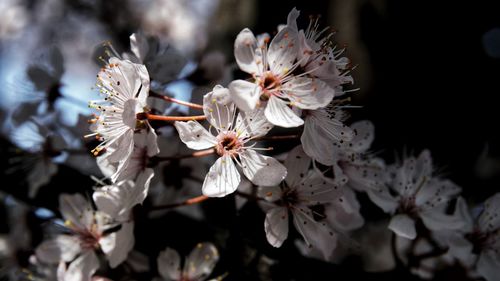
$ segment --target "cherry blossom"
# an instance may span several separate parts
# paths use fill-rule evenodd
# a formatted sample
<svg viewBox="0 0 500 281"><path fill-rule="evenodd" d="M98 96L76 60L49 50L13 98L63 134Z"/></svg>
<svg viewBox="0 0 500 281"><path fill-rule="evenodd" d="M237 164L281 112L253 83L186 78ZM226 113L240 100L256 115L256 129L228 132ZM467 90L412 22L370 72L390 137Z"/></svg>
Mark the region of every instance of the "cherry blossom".
<svg viewBox="0 0 500 281"><path fill-rule="evenodd" d="M204 181L202 190L204 195L215 197L222 197L235 191L240 182L240 175L234 163L241 167L244 175L255 184L269 186L277 184L286 176L286 170L283 165L273 158L257 153L263 148L256 148L255 143L247 144L253 139L264 135L273 127L266 120L261 110L246 113L242 112L237 113L235 105L230 101L227 89L217 85L213 91L205 95L203 105L205 114L211 126L210 131L204 128L200 123L193 121L174 123L182 141L191 149L199 150L213 148L219 157L215 163L210 169ZM216 131L212 134L213 127Z"/></svg>
<svg viewBox="0 0 500 281"><path fill-rule="evenodd" d="M231 82L229 86L231 97L237 106L244 111L251 111L257 108L265 108L264 113L269 122L275 125L283 127L296 127L305 123L291 107L313 110L327 106L332 100L335 94L334 90L321 80L312 78L307 76L309 72L301 72L299 68L301 61L297 61L299 49L299 40L297 31L290 27L284 27L277 33L268 46L265 38L258 41L252 32L248 29L241 30L234 43L234 55L241 70L252 75L254 81L238 80Z"/></svg>

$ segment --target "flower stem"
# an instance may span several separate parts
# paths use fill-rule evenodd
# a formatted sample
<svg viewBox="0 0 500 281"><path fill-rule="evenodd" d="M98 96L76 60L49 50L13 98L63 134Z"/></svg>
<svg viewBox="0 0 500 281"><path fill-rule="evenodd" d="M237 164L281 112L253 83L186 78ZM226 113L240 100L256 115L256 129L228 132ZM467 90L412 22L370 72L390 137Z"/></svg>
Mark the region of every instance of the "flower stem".
<svg viewBox="0 0 500 281"><path fill-rule="evenodd" d="M150 211L161 210L174 208L182 206L192 205L195 204L200 203L210 198L210 197L203 195L188 199L182 202L175 203L169 204L164 205L154 206L150 209Z"/></svg>
<svg viewBox="0 0 500 281"><path fill-rule="evenodd" d="M165 100L165 101L182 105L192 108L197 109L203 109L203 106L199 104L188 102L180 100L170 97L162 95L152 91L150 91L149 94L149 96Z"/></svg>
<svg viewBox="0 0 500 281"><path fill-rule="evenodd" d="M211 155L215 153L215 149L212 148L212 149L203 150L199 151L190 154L171 156L167 156L163 157L159 156L152 157L152 160L155 161L168 161L182 159L191 158L195 158L207 156Z"/></svg>
<svg viewBox="0 0 500 281"><path fill-rule="evenodd" d="M283 140L297 139L300 138L300 135L279 135L277 136L266 136L254 138L254 140L258 141Z"/></svg>
<svg viewBox="0 0 500 281"><path fill-rule="evenodd" d="M146 119L150 120L169 121L192 121L199 120L197 121L205 120L206 116L205 115L185 116L167 116L157 115L146 113L145 114L144 112Z"/></svg>

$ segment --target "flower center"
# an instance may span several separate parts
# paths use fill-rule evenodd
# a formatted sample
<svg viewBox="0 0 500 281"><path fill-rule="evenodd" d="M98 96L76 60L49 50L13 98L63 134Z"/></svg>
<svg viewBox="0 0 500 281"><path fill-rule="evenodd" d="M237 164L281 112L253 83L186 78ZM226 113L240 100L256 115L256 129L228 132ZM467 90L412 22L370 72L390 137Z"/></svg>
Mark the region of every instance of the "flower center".
<svg viewBox="0 0 500 281"><path fill-rule="evenodd" d="M219 156L229 155L229 156L233 157L237 156L237 155L239 151L242 146L242 143L235 132L229 132L221 134L217 137L218 141L216 147L216 151Z"/></svg>
<svg viewBox="0 0 500 281"><path fill-rule="evenodd" d="M269 71L264 74L263 79L260 80L259 85L261 87L262 91L260 98L263 101L267 101L270 97L272 93L273 92L278 90L281 86L281 81L279 77L275 76L272 72Z"/></svg>
<svg viewBox="0 0 500 281"><path fill-rule="evenodd" d="M96 233L86 230L78 230L77 232L76 230L79 240L81 249L91 250L95 249L99 247L99 240L101 237L100 233Z"/></svg>

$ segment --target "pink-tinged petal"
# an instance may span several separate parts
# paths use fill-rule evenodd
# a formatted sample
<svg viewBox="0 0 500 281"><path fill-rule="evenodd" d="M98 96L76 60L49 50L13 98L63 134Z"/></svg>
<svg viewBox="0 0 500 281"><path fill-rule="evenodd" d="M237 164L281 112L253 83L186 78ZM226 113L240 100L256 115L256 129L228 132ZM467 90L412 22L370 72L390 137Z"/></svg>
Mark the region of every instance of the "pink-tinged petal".
<svg viewBox="0 0 500 281"><path fill-rule="evenodd" d="M277 185L286 177L287 171L285 167L274 158L262 155L253 150L249 149L241 153L240 154L241 167L246 177L253 183L257 185L264 186L272 186Z"/></svg>
<svg viewBox="0 0 500 281"><path fill-rule="evenodd" d="M338 236L328 225L317 222L313 219L312 213L309 209L305 208L301 208L293 210L293 219L294 225L297 230L303 237L307 245L321 251L324 259L328 260L332 254L337 245Z"/></svg>
<svg viewBox="0 0 500 281"><path fill-rule="evenodd" d="M129 37L130 39L130 45L132 53L138 58L141 63L143 63L149 50L149 45L147 41L147 38L141 33L134 33Z"/></svg>
<svg viewBox="0 0 500 281"><path fill-rule="evenodd" d="M255 110L255 109L259 103L259 100L261 93L260 87L254 83L242 80L236 80L231 82L228 86L231 98L236 105L239 109L246 112Z"/></svg>
<svg viewBox="0 0 500 281"><path fill-rule="evenodd" d="M118 231L101 238L99 242L104 253L105 253L111 268L115 268L127 259L129 253L132 249L135 243L134 233L134 222L128 223L122 223L121 227ZM111 245L112 243L113 247L104 247L107 243L106 239L112 240Z"/></svg>
<svg viewBox="0 0 500 281"><path fill-rule="evenodd" d="M62 281L87 281L91 279L92 275L96 272L99 267L99 262L98 258L94 252L95 251L86 251L70 264L66 271L64 272Z"/></svg>
<svg viewBox="0 0 500 281"><path fill-rule="evenodd" d="M214 244L207 242L202 243L198 243L194 248L186 259L184 267L184 275L190 280L202 280L212 272L215 266L219 259L219 254L217 249Z"/></svg>
<svg viewBox="0 0 500 281"><path fill-rule="evenodd" d="M390 229L394 232L399 236L412 240L416 238L417 234L416 232L415 221L407 215L403 214L399 214L395 216L391 219L391 220L388 227Z"/></svg>
<svg viewBox="0 0 500 281"><path fill-rule="evenodd" d="M288 82L284 84L282 89L287 97L291 100L291 103L299 108L304 109L311 109L311 110L320 108L325 107L331 102L336 92L331 88L324 82L318 79L303 77L295 77Z"/></svg>
<svg viewBox="0 0 500 281"><path fill-rule="evenodd" d="M268 50L267 57L270 69L276 75L282 76L288 73L288 71L292 69L296 59L299 47L297 31L287 26L280 30L273 39L270 44Z"/></svg>
<svg viewBox="0 0 500 281"><path fill-rule="evenodd" d="M497 281L500 274L500 258L499 254L493 251L483 251L480 256L476 266L478 273L488 281Z"/></svg>
<svg viewBox="0 0 500 281"><path fill-rule="evenodd" d="M288 186L294 187L299 185L301 180L307 175L311 164L311 160L308 155L306 155L301 145L297 146L289 152L285 161L284 164L287 169L287 175L285 180Z"/></svg>
<svg viewBox="0 0 500 281"><path fill-rule="evenodd" d="M296 115L292 109L288 106L286 102L274 96L271 96L266 107L265 111L265 115L268 121L273 124L277 126L288 128L297 127L303 124L304 122L300 117Z"/></svg>
<svg viewBox="0 0 500 281"><path fill-rule="evenodd" d="M221 130L227 130L232 127L236 108L230 97L228 89L223 87L219 85L216 85L211 92L207 93L203 98L203 110L205 115L212 126Z"/></svg>
<svg viewBox="0 0 500 281"><path fill-rule="evenodd" d="M278 186L260 186L258 187L257 196L260 198L262 198L269 202L273 202L277 201L282 198L283 193L282 192L281 188Z"/></svg>
<svg viewBox="0 0 500 281"><path fill-rule="evenodd" d="M52 239L44 241L35 249L36 256L39 260L45 263L59 263L60 261L69 262L73 260L81 251L79 240L76 236L68 235L59 235Z"/></svg>
<svg viewBox="0 0 500 281"><path fill-rule="evenodd" d="M230 156L226 155L217 160L210 169L205 178L202 189L203 194L210 197L222 197L234 192L237 188L240 182L240 175Z"/></svg>
<svg viewBox="0 0 500 281"><path fill-rule="evenodd" d="M180 262L181 262L179 254L173 249L167 247L164 251L160 252L160 253L157 259L157 263L158 271L161 277L166 280L181 280L181 267Z"/></svg>
<svg viewBox="0 0 500 281"><path fill-rule="evenodd" d="M237 117L235 129L241 137L258 137L266 135L274 126L269 122L265 116L264 112L264 108L260 107L252 111L246 112L240 112Z"/></svg>
<svg viewBox="0 0 500 281"><path fill-rule="evenodd" d="M256 38L252 32L247 27L238 34L234 43L234 53L236 61L240 69L243 71L253 75L261 72L262 64L262 60L260 56L256 52L258 47Z"/></svg>
<svg viewBox="0 0 500 281"><path fill-rule="evenodd" d="M179 134L180 139L190 148L195 150L199 150L206 149L213 147L216 143L216 138L211 134L199 123L195 121L182 122L176 121L174 125L177 130Z"/></svg>
<svg viewBox="0 0 500 281"><path fill-rule="evenodd" d="M289 228L288 210L283 207L276 207L267 211L264 225L265 229L266 237L269 243L274 247L281 247L281 246L288 236Z"/></svg>
<svg viewBox="0 0 500 281"><path fill-rule="evenodd" d="M81 229L86 229L92 224L93 220L93 211L90 203L86 201L84 197L80 194L61 194L59 197L59 209L63 217L70 226L73 225Z"/></svg>

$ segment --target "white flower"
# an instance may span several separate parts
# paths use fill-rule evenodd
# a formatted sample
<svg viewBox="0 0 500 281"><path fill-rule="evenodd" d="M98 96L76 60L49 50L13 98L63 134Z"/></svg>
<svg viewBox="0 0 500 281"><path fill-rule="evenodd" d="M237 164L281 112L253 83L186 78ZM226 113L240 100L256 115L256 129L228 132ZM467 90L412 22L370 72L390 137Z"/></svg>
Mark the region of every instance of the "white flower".
<svg viewBox="0 0 500 281"><path fill-rule="evenodd" d="M153 169L149 167L149 159L160 152L157 143L157 136L152 128L148 128L133 134L133 148L128 157L119 163L110 162L109 158L105 157L105 155L99 157L97 162L99 167L105 176L110 177L113 183L127 180L137 181L141 177L149 178L153 176ZM115 149L110 147L109 152L113 153ZM144 176L143 174L147 174L149 176Z"/></svg>
<svg viewBox="0 0 500 281"><path fill-rule="evenodd" d="M149 182L152 176L152 172L143 174L136 182L128 180L122 181L116 184L105 186L95 191L92 196L95 203L99 210L105 213L115 220L118 221L125 221L129 219L131 209L138 204L142 204L148 193Z"/></svg>
<svg viewBox="0 0 500 281"><path fill-rule="evenodd" d="M138 120L136 114L144 112L146 105L146 100L149 90L149 78L148 73L144 65L135 64L129 61L111 57L109 63L98 73L97 84L101 93L105 96L104 100L90 102L89 106L101 111L101 115L94 119L91 129L98 138L104 140L92 151L96 156L110 150L105 156L110 163L118 163L120 168L130 156L134 147L134 130L145 128L149 126L146 121Z"/></svg>
<svg viewBox="0 0 500 281"><path fill-rule="evenodd" d="M449 180L432 176L432 163L429 151L424 150L417 159L410 157L404 160L402 165L394 167L388 179L388 186L380 185L375 189L368 190L368 194L375 203L386 212L394 214L389 224L389 228L398 235L410 239L415 239L418 234L416 224L419 219L429 229L435 231L446 229L459 229L465 224L454 216L445 215L445 211L449 201L455 198L462 189ZM396 195L392 195L389 189L395 194Z"/></svg>
<svg viewBox="0 0 500 281"><path fill-rule="evenodd" d="M448 240L448 243L450 248L449 253L458 259L465 266L469 268L475 269L477 273L488 281L498 280L500 272L500 193L497 193L485 201L483 210L475 220L471 217L464 200L459 200L457 204L457 209L462 209L462 215L466 223L459 233L454 232Z"/></svg>
<svg viewBox="0 0 500 281"><path fill-rule="evenodd" d="M187 280L192 281L203 281L210 275L219 259L219 254L217 248L212 243L206 242L197 244L185 260L183 265L181 267L181 260L177 251L167 247L164 251L160 252L157 261L158 268L160 275L164 280L181 281Z"/></svg>
<svg viewBox="0 0 500 281"><path fill-rule="evenodd" d="M247 145L253 138L265 135L273 127L265 119L261 110L245 113L237 113L235 106L229 99L228 90L220 86L216 86L212 91L204 96L204 111L208 121L215 130L215 136L196 121L183 122L176 122L175 126L182 141L191 149L199 150L213 148L220 157L210 169L204 181L202 190L204 195L215 197L222 197L235 191L240 183L240 175L234 163L235 162L241 167L245 176L256 185L272 186L279 183L286 175L286 168L272 157L264 156L256 152L260 148L254 148L255 144Z"/></svg>
<svg viewBox="0 0 500 281"><path fill-rule="evenodd" d="M280 247L288 236L289 228L289 211L293 216L293 222L296 229L301 234L308 246L320 250L324 258L328 260L336 246L337 240L337 235L331 226L319 220L326 219L327 211L319 213L315 211L315 207L320 206L328 208L326 204L331 203L341 198L341 192L338 191L338 187L325 179L315 170L309 170L311 160L304 152L299 145L290 152L284 163L288 170L288 174L281 186L267 187L259 187L259 194L268 201L274 203L273 207L269 208L266 213L265 226L265 230L267 239L270 244L275 247Z"/></svg>
<svg viewBox="0 0 500 281"><path fill-rule="evenodd" d="M296 21L300 13L294 7L288 16L287 26L298 33L298 41L299 45L297 57L300 62L302 68L312 76L322 80L326 83L333 89L335 89L337 96L343 93L341 86L347 83L353 83L353 79L349 74L348 67L350 63L349 59L345 57L341 57L345 49L337 49L337 47L332 41L333 33L327 33L328 27L319 31L318 18L312 18L306 30L298 30Z"/></svg>
<svg viewBox="0 0 500 281"><path fill-rule="evenodd" d="M283 27L273 39L268 48L266 43L259 43L253 34L249 29L242 30L237 37L234 44L234 54L240 69L252 75L255 82L240 80L232 81L229 86L231 97L237 106L244 111L251 111L260 107L265 107L265 115L269 122L275 125L285 127L296 127L301 125L305 122L292 110L291 105L300 109L317 109L327 106L334 97L334 90L321 80L308 77L308 72L302 72L299 68L301 61L296 61L299 48L298 36L297 31L289 27Z"/></svg>
<svg viewBox="0 0 500 281"><path fill-rule="evenodd" d="M99 267L99 261L96 251L102 251L105 255L111 267L116 267L127 258L128 253L132 248L134 243L133 228L133 223L113 224L111 218L102 212L92 210L91 205L79 194L70 195L66 194L62 194L59 199L60 209L62 215L65 220L64 224L70 233L68 234L62 234L41 243L36 250L36 255L39 260L46 263L60 263L58 262L71 263L67 269L65 265L60 268L62 280L80 281L89 280Z"/></svg>
<svg viewBox="0 0 500 281"><path fill-rule="evenodd" d="M308 110L304 111L306 117L305 118L304 130L301 137L301 142L305 153L313 159L325 165L333 165L338 159L335 154L335 143L339 143L350 142L353 138L355 134L351 128L343 124L345 117L345 113L332 105L332 107L315 110Z"/></svg>

